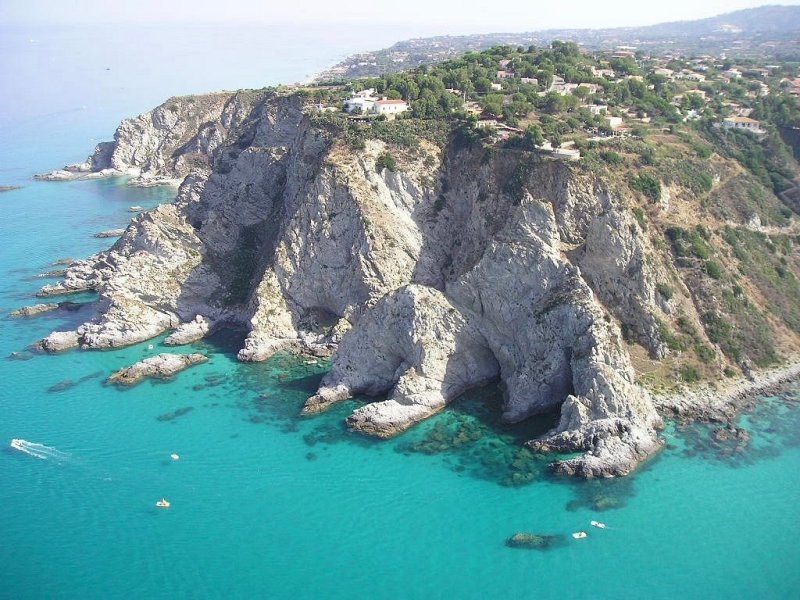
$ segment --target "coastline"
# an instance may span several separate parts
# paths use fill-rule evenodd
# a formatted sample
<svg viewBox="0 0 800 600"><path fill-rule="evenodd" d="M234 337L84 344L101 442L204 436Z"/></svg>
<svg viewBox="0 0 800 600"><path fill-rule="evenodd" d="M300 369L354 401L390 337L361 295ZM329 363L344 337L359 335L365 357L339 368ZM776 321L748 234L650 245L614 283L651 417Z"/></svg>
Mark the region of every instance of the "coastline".
<svg viewBox="0 0 800 600"><path fill-rule="evenodd" d="M682 421L695 420L717 422L727 422L735 418L740 411L752 408L760 397L777 392L785 385L800 378L800 356L793 356L782 366L755 373L749 378L742 377L731 380L706 384L692 388L684 388L672 393L652 396L657 410L663 417Z"/></svg>

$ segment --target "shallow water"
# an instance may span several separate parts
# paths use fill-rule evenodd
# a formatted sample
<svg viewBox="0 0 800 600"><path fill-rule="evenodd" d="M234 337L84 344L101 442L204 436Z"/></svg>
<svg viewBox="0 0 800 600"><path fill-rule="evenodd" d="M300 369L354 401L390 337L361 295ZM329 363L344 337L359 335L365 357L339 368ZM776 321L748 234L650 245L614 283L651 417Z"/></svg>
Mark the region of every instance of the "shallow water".
<svg viewBox="0 0 800 600"><path fill-rule="evenodd" d="M25 188L0 195L0 366L3 384L0 399L0 548L0 598L260 597L293 598L787 598L800 596L797 540L800 535L800 414L797 387L766 401L740 420L750 438L714 440L713 426L669 427L664 434L669 447L630 478L586 483L552 478L544 461L520 447L519 441L546 429L554 416L510 428L498 423L499 389L479 388L446 411L395 440L381 443L350 433L341 424L358 399L313 418L298 418L298 409L328 368L281 355L264 364L240 364L234 358L242 333L230 330L194 347L212 359L165 382L146 382L125 391L103 384L110 372L165 349L159 341L106 352L69 352L55 356L32 353L27 346L53 330L77 326L91 310L59 311L28 319L10 320L7 312L26 304L43 281L33 278L64 256L83 257L110 244L92 237L96 231L123 226L131 217L129 205L151 207L172 197L170 190L133 190L117 180L63 184L30 181L29 175L76 159L89 150L80 121L59 130L57 121L16 128L21 136L0 142L0 184L23 184ZM564 542L548 550L508 549L505 539L519 532L566 535ZM39 458L6 447L13 437L52 447ZM103 138L111 135L102 120L94 122ZM607 523L606 531L588 526L593 518ZM172 503L166 511L154 506L163 496ZM586 530L585 540L572 540L569 533ZM91 293L77 299L91 303Z"/></svg>

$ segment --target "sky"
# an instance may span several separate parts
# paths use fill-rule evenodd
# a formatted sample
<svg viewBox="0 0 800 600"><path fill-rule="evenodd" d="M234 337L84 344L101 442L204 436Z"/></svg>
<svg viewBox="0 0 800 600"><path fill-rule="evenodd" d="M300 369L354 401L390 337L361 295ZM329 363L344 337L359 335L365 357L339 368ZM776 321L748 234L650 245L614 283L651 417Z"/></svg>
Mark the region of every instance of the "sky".
<svg viewBox="0 0 800 600"><path fill-rule="evenodd" d="M769 4L769 0L672 0L665 1L563 0L505 0L496 3L485 0L407 0L360 2L348 2L344 0L223 0L0 0L0 25L49 23L80 24L118 22L133 23L148 22L240 24L314 23L345 24L362 23L366 25L402 27L410 34L453 34L530 31L551 28L592 28L647 25L668 21L699 19L735 10ZM800 0L785 0L774 4L800 4Z"/></svg>

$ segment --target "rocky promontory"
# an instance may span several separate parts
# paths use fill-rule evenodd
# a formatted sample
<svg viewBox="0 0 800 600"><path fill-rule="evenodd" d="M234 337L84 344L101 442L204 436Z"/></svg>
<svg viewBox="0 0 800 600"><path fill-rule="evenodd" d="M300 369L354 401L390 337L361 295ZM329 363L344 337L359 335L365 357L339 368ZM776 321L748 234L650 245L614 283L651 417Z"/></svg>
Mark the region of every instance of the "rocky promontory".
<svg viewBox="0 0 800 600"><path fill-rule="evenodd" d="M122 386L132 386L147 378L166 379L194 365L209 361L206 356L198 353L190 354L179 354L161 353L156 356L145 359L129 367L120 370L114 373L107 379L107 383Z"/></svg>
<svg viewBox="0 0 800 600"><path fill-rule="evenodd" d="M123 122L112 141L100 145L87 162L67 172L76 176L131 175L136 184L182 180L174 202L136 216L111 249L70 265L62 282L41 289L42 296L89 290L97 292L96 313L74 332L55 332L40 342L44 350L110 348L141 342L171 330L167 344L185 344L204 337L215 325L234 324L248 329L238 356L243 361L265 360L284 347L321 355L333 351L332 368L302 410L308 416L359 394L373 398L346 418L349 428L381 438L393 436L441 410L468 389L494 380L503 383L502 418L511 423L554 410L561 414L551 431L527 444L534 451L553 454L557 472L586 478L625 475L662 446L657 434L663 423L635 365L677 360L691 346L722 370L727 346L713 326L722 310L707 265L682 256L681 236L712 237L710 231L670 233L673 205L685 217L687 196L675 188L670 203L642 209L628 187L611 173L584 165L544 159L536 152L464 141L455 125L443 142L415 136L413 145L396 142L410 135L402 120L371 130L368 125L323 123L307 96L263 90L172 99L145 115ZM114 375L112 381L126 384L204 359L160 355ZM753 290L740 282L735 293L746 295ZM358 144L349 137L353 129L363 132ZM561 461L561 453L584 453Z"/></svg>

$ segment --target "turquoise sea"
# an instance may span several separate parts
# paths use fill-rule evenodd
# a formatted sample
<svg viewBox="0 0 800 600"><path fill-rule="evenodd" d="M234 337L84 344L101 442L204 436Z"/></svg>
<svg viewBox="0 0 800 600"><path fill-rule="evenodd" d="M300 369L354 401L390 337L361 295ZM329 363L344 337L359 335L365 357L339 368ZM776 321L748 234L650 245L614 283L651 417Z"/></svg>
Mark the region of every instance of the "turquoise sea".
<svg viewBox="0 0 800 600"><path fill-rule="evenodd" d="M158 340L121 350L40 355L27 347L52 330L70 328L84 320L88 308L13 321L7 313L35 301L30 297L47 280L36 277L61 257L83 257L109 245L92 234L127 223L131 204L148 207L171 200L171 190L136 190L117 180L62 184L31 181L30 175L82 159L99 139L109 139L119 118L146 110L171 94L301 79L354 49L385 45L392 39L356 40L339 31L314 44L294 43L289 64L284 49L290 33L269 41L247 65L219 60L211 70L198 67L196 53L218 56L221 50L182 30L179 56L162 63L126 53L142 40L95 31L100 39L122 39L114 52L92 53L98 41L86 32L1 31L0 184L24 187L0 194L0 501L0 597L12 599L72 598L489 599L499 598L662 599L799 598L800 587L800 387L791 386L740 420L750 434L749 443L714 442L708 427L667 427L667 449L633 476L613 481L579 482L551 478L541 462L520 448L519 441L548 426L546 420L509 428L497 423L500 393L491 387L474 391L450 409L395 440L381 443L348 433L341 423L353 403L316 418L298 419L298 408L316 387L327 366L281 355L264 364L239 364L234 357L243 332L226 331L195 347L211 359L165 383L145 383L124 392L102 384L112 371L163 349ZM565 536L547 551L506 548L505 540L518 531ZM43 444L35 456L7 448L12 437ZM150 31L150 52L162 52L161 37ZM173 504L165 511L154 506L162 496ZM594 519L607 523L606 531L589 527ZM572 540L571 532L588 531L587 539ZM123 70L139 68L130 81ZM116 54L130 61L117 68ZM89 294L71 300L92 302Z"/></svg>

